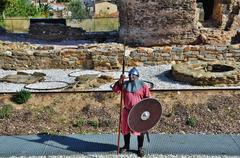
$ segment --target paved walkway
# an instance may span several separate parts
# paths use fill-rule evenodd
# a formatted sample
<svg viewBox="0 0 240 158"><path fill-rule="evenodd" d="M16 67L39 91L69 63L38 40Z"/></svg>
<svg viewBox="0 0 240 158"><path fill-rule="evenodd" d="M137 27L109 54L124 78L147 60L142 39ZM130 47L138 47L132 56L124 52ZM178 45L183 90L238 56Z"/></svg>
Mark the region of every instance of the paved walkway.
<svg viewBox="0 0 240 158"><path fill-rule="evenodd" d="M111 154L112 155L116 155L116 149L117 135L105 134L101 135L74 135L62 136L40 135L18 136L0 136L0 157L41 156L49 156L72 155L85 156L94 157L90 155L102 155L102 156ZM240 157L240 135L192 135L187 134L183 135L175 134L171 135L163 134L150 134L150 144L146 140L144 145L146 152L146 157L159 154L164 155L203 155L203 157L210 156L229 156ZM133 136L131 139L131 143L130 148L133 150L129 153L134 153L137 147L137 139ZM123 143L121 137L121 146Z"/></svg>

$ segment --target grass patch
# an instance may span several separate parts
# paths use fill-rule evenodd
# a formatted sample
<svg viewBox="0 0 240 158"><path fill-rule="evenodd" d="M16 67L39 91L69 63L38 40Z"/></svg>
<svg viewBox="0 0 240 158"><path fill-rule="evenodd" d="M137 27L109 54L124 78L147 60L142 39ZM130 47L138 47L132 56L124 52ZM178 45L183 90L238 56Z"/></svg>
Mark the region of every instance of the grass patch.
<svg viewBox="0 0 240 158"><path fill-rule="evenodd" d="M81 118L77 120L73 123L73 127L81 127L87 124L87 121L85 119Z"/></svg>
<svg viewBox="0 0 240 158"><path fill-rule="evenodd" d="M96 128L95 129L99 127L100 127L100 125L99 121L93 120L87 120L84 118L80 118L78 119L75 121L74 121L72 125L74 126L72 127L76 127L79 128L83 126L87 126L86 125Z"/></svg>
<svg viewBox="0 0 240 158"><path fill-rule="evenodd" d="M89 122L88 120L88 125L92 126L93 127L96 129L96 128L100 127L100 123L98 121L90 120Z"/></svg>
<svg viewBox="0 0 240 158"><path fill-rule="evenodd" d="M197 117L191 116L187 118L186 123L188 126L195 127L197 126L198 120L195 118Z"/></svg>
<svg viewBox="0 0 240 158"><path fill-rule="evenodd" d="M9 118L9 117L12 113L13 109L13 106L9 104L5 104L7 105L2 105L4 106L0 107L0 119L4 119Z"/></svg>
<svg viewBox="0 0 240 158"><path fill-rule="evenodd" d="M20 92L19 90L13 98L13 101L19 104L22 104L27 102L31 97L31 92L25 90L21 90Z"/></svg>

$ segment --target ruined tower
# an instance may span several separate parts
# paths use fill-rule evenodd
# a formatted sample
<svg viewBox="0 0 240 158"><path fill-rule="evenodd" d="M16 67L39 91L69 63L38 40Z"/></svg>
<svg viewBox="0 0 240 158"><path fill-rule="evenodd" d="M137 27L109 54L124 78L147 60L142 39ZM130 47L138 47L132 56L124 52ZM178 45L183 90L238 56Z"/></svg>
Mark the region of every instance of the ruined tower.
<svg viewBox="0 0 240 158"><path fill-rule="evenodd" d="M120 16L120 32L119 32L121 41L127 44L146 46L162 45L183 44L224 44L231 43L232 38L236 35L236 30L240 27L239 0L162 0L120 0L118 4Z"/></svg>

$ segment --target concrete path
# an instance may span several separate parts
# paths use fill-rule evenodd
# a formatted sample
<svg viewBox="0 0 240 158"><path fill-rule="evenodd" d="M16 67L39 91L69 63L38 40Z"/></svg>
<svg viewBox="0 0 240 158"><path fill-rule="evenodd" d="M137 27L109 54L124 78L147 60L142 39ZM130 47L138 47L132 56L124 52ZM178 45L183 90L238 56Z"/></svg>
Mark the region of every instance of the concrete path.
<svg viewBox="0 0 240 158"><path fill-rule="evenodd" d="M94 157L94 155L100 155L103 157L110 157L106 155L116 155L117 145L117 135L105 134L100 135L73 135L63 136L41 135L17 136L0 136L0 157L29 157L34 156L49 157L54 156L58 157L63 155L68 156L74 155L78 157L84 156L85 157ZM202 155L203 157L214 156L218 156L222 157L227 156L240 157L240 135L192 135L187 134L183 135L177 134L170 135L164 134L150 134L150 144L146 140L144 143L146 157L152 157L151 155L167 155ZM131 144L130 146L131 150L128 154L122 157L127 157L127 155L135 154L135 150L137 149L137 141L136 137L132 136L131 139ZM121 145L123 145L123 141L121 137Z"/></svg>

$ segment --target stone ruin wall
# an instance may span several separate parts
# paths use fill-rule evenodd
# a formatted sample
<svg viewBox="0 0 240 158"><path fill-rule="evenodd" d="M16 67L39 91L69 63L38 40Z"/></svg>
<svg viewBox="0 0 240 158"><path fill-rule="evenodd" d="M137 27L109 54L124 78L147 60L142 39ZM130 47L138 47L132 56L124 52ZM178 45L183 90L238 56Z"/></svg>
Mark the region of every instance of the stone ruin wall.
<svg viewBox="0 0 240 158"><path fill-rule="evenodd" d="M120 27L119 31L120 41L125 44L141 46L171 45L178 44L182 45L185 44L192 44L197 45L201 44L212 45L224 45L232 43L240 43L240 0L176 0L172 1L166 0L120 0L118 6L120 15ZM80 28L73 28L59 24L34 23L30 25L29 32L30 37L40 39L58 41L65 40L86 39L90 38L97 41L107 38L102 36L95 39L93 35L87 33ZM203 5L203 2L214 1L214 6L213 4L211 19L205 21L201 18L206 11ZM115 42L118 38L113 37Z"/></svg>
<svg viewBox="0 0 240 158"><path fill-rule="evenodd" d="M165 0L122 0L119 5L120 19L120 37L122 41L131 44L148 46L157 45L183 44L191 43L195 41L197 31L195 18L196 6L195 0L177 0L173 1Z"/></svg>
<svg viewBox="0 0 240 158"><path fill-rule="evenodd" d="M199 32L201 37L203 37L203 44L213 44L217 45L222 44L239 43L240 41L240 1L238 0L227 1L221 0L214 0L213 14L212 14L210 22L213 23L209 26L199 25L199 21L198 24Z"/></svg>
<svg viewBox="0 0 240 158"><path fill-rule="evenodd" d="M178 62L184 62L192 60L225 60L240 61L240 44L230 44L230 41L236 33L236 29L240 26L239 0L225 1L215 0L215 4L213 12L213 16L215 27L211 28L207 28L199 23L199 17L200 9L196 8L196 0L178 0L174 1L164 0L130 0L132 1L123 0L119 6L120 12L120 21L121 25L120 32L120 38L128 44L138 44L147 46L154 45L151 47L126 47L128 53L126 58L128 66L149 65L168 64ZM40 46L17 42L15 43L0 41L0 68L7 69L40 69L59 68L63 69L67 68L72 69L78 68L97 69L117 69L121 68L122 57L124 49L122 44L113 43L80 45L71 47L67 46L55 47L57 46ZM196 39L200 41L194 45L188 43L194 43Z"/></svg>
<svg viewBox="0 0 240 158"><path fill-rule="evenodd" d="M213 12L210 20L202 23L199 20L204 8L199 8L195 0L177 0L173 1L165 0L122 0L119 5L120 17L120 38L124 43L146 46L162 45L183 44L212 44L216 45L223 44L228 44L232 42L235 37L240 38L236 30L240 28L240 12L239 14L240 4L239 0L234 0L230 1L226 0L214 0Z"/></svg>
<svg viewBox="0 0 240 158"><path fill-rule="evenodd" d="M56 24L38 23L34 23L36 24L31 24L29 28L29 36L34 39L39 39L53 41L72 40L82 39L83 38L86 31L81 28L74 28L60 24Z"/></svg>
<svg viewBox="0 0 240 158"><path fill-rule="evenodd" d="M47 46L31 45L28 43L18 43L4 42L0 41L0 68L5 69L12 69L16 70L29 69L74 69L81 68L101 70L121 69L122 60L124 48L122 44L113 43L103 44L90 44L74 46ZM240 44L233 45L219 46L203 45L199 46L195 45L164 46L152 47L126 47L126 60L127 66L156 65L184 62L195 60L213 61L216 60L227 60L240 62Z"/></svg>
<svg viewBox="0 0 240 158"><path fill-rule="evenodd" d="M147 46L183 44L192 44L197 45L201 44L212 45L226 45L232 43L240 43L240 0L214 0L214 5L212 9L212 14L211 19L207 21L203 21L202 17L204 13L204 8L195 1L206 1L204 0L177 0L173 1L165 0L121 0L118 5L120 14L120 28L119 32L120 36L120 41L123 43L141 46ZM97 41L107 38L103 36L94 38L95 34L91 35L80 28L73 28L59 24L34 23L30 25L29 32L30 37L39 39L56 41L67 40L88 39L90 38ZM117 41L116 35L112 41ZM5 32L0 30L0 34Z"/></svg>

